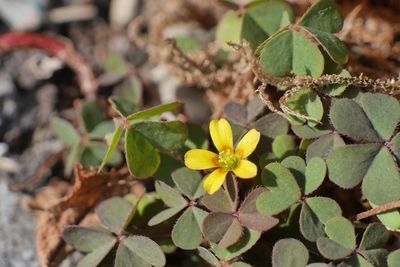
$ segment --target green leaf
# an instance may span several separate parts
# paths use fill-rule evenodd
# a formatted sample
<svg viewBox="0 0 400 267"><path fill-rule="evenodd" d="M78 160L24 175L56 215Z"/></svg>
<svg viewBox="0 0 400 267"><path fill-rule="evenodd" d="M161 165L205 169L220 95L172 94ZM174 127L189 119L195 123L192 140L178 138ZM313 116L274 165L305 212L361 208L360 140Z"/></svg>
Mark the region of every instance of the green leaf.
<svg viewBox="0 0 400 267"><path fill-rule="evenodd" d="M335 149L342 146L345 146L345 143L338 133L332 133L330 134L324 135L320 137L311 144L307 149L306 156L306 160L308 161L314 157L319 157L325 160L326 160L330 152Z"/></svg>
<svg viewBox="0 0 400 267"><path fill-rule="evenodd" d="M298 184L304 193L304 191L306 180L305 175L306 165L304 161L301 157L297 156L288 156L280 163L284 166L290 170L290 171L294 176Z"/></svg>
<svg viewBox="0 0 400 267"><path fill-rule="evenodd" d="M323 48L333 61L338 64L346 64L349 58L346 46L344 44L339 38L332 34L321 31L311 28L306 27L302 29L304 29L313 35L318 42Z"/></svg>
<svg viewBox="0 0 400 267"><path fill-rule="evenodd" d="M361 105L350 99L339 99L335 100L331 108L330 115L334 127L344 134L356 140L361 140L375 142L386 140L391 137L400 119L400 105L397 100L390 96L382 94L374 94L366 93L361 96ZM351 116L352 120L348 120Z"/></svg>
<svg viewBox="0 0 400 267"><path fill-rule="evenodd" d="M116 240L115 237L108 233L78 226L69 226L64 229L62 236L65 241L76 249L83 252L91 252L102 246L109 244L111 242Z"/></svg>
<svg viewBox="0 0 400 267"><path fill-rule="evenodd" d="M188 207L182 215L177 221L172 231L171 236L173 241L176 246L183 249L190 250L197 248L200 244L202 240L201 226L207 214L207 212L195 207Z"/></svg>
<svg viewBox="0 0 400 267"><path fill-rule="evenodd" d="M367 116L362 108L359 104L353 100L349 99L335 99L331 107L330 112L330 117L332 122L334 126L339 132L352 138L356 140L363 140L373 142L382 141L378 134L373 127Z"/></svg>
<svg viewBox="0 0 400 267"><path fill-rule="evenodd" d="M343 20L341 15L338 9L332 0L321 0L316 2L312 7L308 9L301 19L299 23L300 25L318 30L323 32L334 33L338 32L342 29L343 25Z"/></svg>
<svg viewBox="0 0 400 267"><path fill-rule="evenodd" d="M244 226L250 229L260 232L265 232L273 228L279 223L278 219L271 216L259 213L256 206L257 197L268 190L264 188L256 188L251 191L247 196L243 202L237 214L239 222Z"/></svg>
<svg viewBox="0 0 400 267"><path fill-rule="evenodd" d="M186 54L200 49L201 47L201 46L200 42L196 39L194 37L190 36L180 35L182 36L177 36L174 38L177 46L182 52Z"/></svg>
<svg viewBox="0 0 400 267"><path fill-rule="evenodd" d="M123 128L120 126L118 127L117 127L113 133L110 144L99 168L98 172L102 172L101 171L104 167L111 159L111 158L119 143L123 132Z"/></svg>
<svg viewBox="0 0 400 267"><path fill-rule="evenodd" d="M158 244L152 240L147 237L143 236L132 236L125 238L121 243L128 248L128 249L150 265L154 266L159 267L165 266L166 262L165 256Z"/></svg>
<svg viewBox="0 0 400 267"><path fill-rule="evenodd" d="M308 195L309 194L310 194L319 188L319 187L323 182L326 175L327 170L326 165L323 159L318 157L313 157L315 158L311 158L307 165L305 172L305 183L304 194Z"/></svg>
<svg viewBox="0 0 400 267"><path fill-rule="evenodd" d="M322 256L330 260L337 260L342 259L350 255L353 251L354 250L344 247L336 242L324 237L320 237L317 241L317 245L318 249Z"/></svg>
<svg viewBox="0 0 400 267"><path fill-rule="evenodd" d="M352 188L359 184L364 177L368 174L375 158L381 149L381 144L366 144L360 145L356 144L337 148L329 154L326 162L329 170L329 179L340 187L348 189L348 188ZM381 169L375 163L375 168Z"/></svg>
<svg viewBox="0 0 400 267"><path fill-rule="evenodd" d="M392 152L395 156L398 162L400 162L400 133L397 133L391 140L389 145L390 145L392 149L391 150Z"/></svg>
<svg viewBox="0 0 400 267"><path fill-rule="evenodd" d="M259 1L247 6L245 15L243 17L243 22L241 32L241 36L249 42L253 51L266 39L282 28L294 22L294 14L290 5L283 1L271 0L273 1Z"/></svg>
<svg viewBox="0 0 400 267"><path fill-rule="evenodd" d="M298 154L301 156L305 156L307 148L312 144L314 140L310 139L302 139L300 142L299 146L299 150Z"/></svg>
<svg viewBox="0 0 400 267"><path fill-rule="evenodd" d="M387 267L386 260L389 253L388 250L384 249L371 249L373 250L361 251L359 252L368 262L369 263L373 266L383 267Z"/></svg>
<svg viewBox="0 0 400 267"><path fill-rule="evenodd" d="M222 248L217 245L218 244L211 243L211 247L212 249L215 253L217 257L225 261L229 261L239 256L244 253L250 249L256 244L259 239L261 235L259 232L245 229L245 230L242 236L238 242L228 248Z"/></svg>
<svg viewBox="0 0 400 267"><path fill-rule="evenodd" d="M242 20L244 20L235 13L237 12L231 11L227 11L221 19L217 27L216 34L216 41L223 49L227 50L231 49L229 45L226 43L231 42L236 43L240 43L240 37L242 26Z"/></svg>
<svg viewBox="0 0 400 267"><path fill-rule="evenodd" d="M106 58L104 65L106 72L119 75L122 75L127 73L128 69L127 65L124 59L120 54L116 53L109 53Z"/></svg>
<svg viewBox="0 0 400 267"><path fill-rule="evenodd" d="M307 263L309 258L309 254L307 248L299 241L295 239L291 238L282 239L277 242L274 246L272 253L272 267L304 267Z"/></svg>
<svg viewBox="0 0 400 267"><path fill-rule="evenodd" d="M209 213L205 218L203 222L202 229L205 237L211 242L217 243L222 248L226 248L232 245L238 241L242 235L243 229L240 223L236 217L230 214L218 212L214 213Z"/></svg>
<svg viewBox="0 0 400 267"><path fill-rule="evenodd" d="M377 215L378 219L386 226L388 230L397 231L399 228L400 230L400 214L399 210L393 210L387 212L381 213ZM375 208L379 207L371 202L370 203L373 208Z"/></svg>
<svg viewBox="0 0 400 267"><path fill-rule="evenodd" d="M292 129L295 135L301 138L312 139L320 137L327 134L331 133L332 131L327 123L326 123L322 125L317 125L316 127L312 127L307 124L301 125L292 124Z"/></svg>
<svg viewBox="0 0 400 267"><path fill-rule="evenodd" d="M275 138L272 143L272 150L276 157L281 159L286 157L292 155L296 154L297 150L297 146L295 138L293 135L280 135Z"/></svg>
<svg viewBox="0 0 400 267"><path fill-rule="evenodd" d="M263 135L270 138L275 138L282 135L286 135L288 132L289 128L289 124L287 120L282 116L276 113L270 113L260 118L255 122L250 125L257 130Z"/></svg>
<svg viewBox="0 0 400 267"><path fill-rule="evenodd" d="M151 143L155 147L159 150L163 152L170 152L178 149L182 147L187 138L188 134L186 125L179 121L160 122L147 121L143 122L135 123L132 128L139 133Z"/></svg>
<svg viewBox="0 0 400 267"><path fill-rule="evenodd" d="M389 151L386 147L383 147L375 157L369 168L367 173L365 174L364 179L362 186L362 191L365 197L370 201L378 205L385 204L390 202L395 201L400 199L400 177L397 166L393 160L393 158Z"/></svg>
<svg viewBox="0 0 400 267"><path fill-rule="evenodd" d="M90 142L83 146L81 147L82 151L80 155L80 161L83 166L87 169L88 169L94 166L100 165L101 162L108 149L106 145L102 143L94 142ZM121 162L122 158L120 154L116 153L115 152L110 159L109 164L112 165L116 165Z"/></svg>
<svg viewBox="0 0 400 267"><path fill-rule="evenodd" d="M150 267L152 266L143 259L134 253L123 244L119 244L118 248L117 249L115 260L114 267Z"/></svg>
<svg viewBox="0 0 400 267"><path fill-rule="evenodd" d="M173 102L171 103L157 106L149 108L145 110L132 114L127 117L127 119L132 120L141 120L148 119L152 117L160 115L166 112L170 112L180 110L183 108L183 104L179 102Z"/></svg>
<svg viewBox="0 0 400 267"><path fill-rule="evenodd" d="M390 253L387 259L387 261L388 267L395 267L400 266L400 249L399 249Z"/></svg>
<svg viewBox="0 0 400 267"><path fill-rule="evenodd" d="M297 92L287 99L287 106L293 111L299 114L307 116L313 119L315 121L309 121L308 123L311 127L315 126L317 121L321 121L324 113L322 102L320 98L313 90L307 89L302 89ZM296 118L292 120L299 121L304 124L304 120Z"/></svg>
<svg viewBox="0 0 400 267"><path fill-rule="evenodd" d="M251 98L247 104L246 108L247 118L247 122L250 122L256 120L257 117L262 114L265 110L265 105L264 103L259 96L256 95ZM274 113L269 113L272 114L276 114ZM282 115L281 118L283 118Z"/></svg>
<svg viewBox="0 0 400 267"><path fill-rule="evenodd" d="M271 215L277 214L288 208L293 204L300 199L301 195L300 189L294 177L290 171L280 163L271 163L265 167L262 173L262 182L270 191L262 193L258 198L256 204L257 208L260 212L265 213Z"/></svg>
<svg viewBox="0 0 400 267"><path fill-rule="evenodd" d="M377 223L371 223L373 224L369 224L363 235L359 248L361 250L368 250L375 249L384 248L390 237L390 235L386 228L386 227L381 224Z"/></svg>
<svg viewBox="0 0 400 267"><path fill-rule="evenodd" d="M313 197L309 198L303 203L300 215L300 230L303 236L309 241L314 242L320 237L325 236L324 226L330 219L336 217L341 216L341 209L339 205L332 199L324 197Z"/></svg>
<svg viewBox="0 0 400 267"><path fill-rule="evenodd" d="M355 255L353 256L344 262L337 266L340 267L375 267L360 255Z"/></svg>
<svg viewBox="0 0 400 267"><path fill-rule="evenodd" d="M198 247L197 249L200 257L208 263L213 266L218 267L220 266L219 260L208 250L203 247Z"/></svg>
<svg viewBox="0 0 400 267"><path fill-rule="evenodd" d="M104 225L114 233L119 234L123 233L123 232L129 223L132 219L136 211L136 206L134 206L127 200L120 197L112 197L101 203L98 207L96 211L100 221Z"/></svg>
<svg viewBox="0 0 400 267"><path fill-rule="evenodd" d="M131 222L130 221L130 226L138 227L143 228L147 225L149 220L154 216L163 210L164 204L161 200L157 198L157 192L149 192L143 195L139 198L132 194L125 195L124 198L131 202L133 205L137 205L137 210ZM129 230L133 228L130 227Z"/></svg>
<svg viewBox="0 0 400 267"><path fill-rule="evenodd" d="M350 221L343 217L334 217L327 221L325 225L325 231L330 240L334 241L342 246L350 249L353 250L356 248L356 237L354 227Z"/></svg>
<svg viewBox="0 0 400 267"><path fill-rule="evenodd" d="M395 230L400 229L400 214L399 210L393 210L387 212L381 213L377 215L378 219L390 230ZM372 208L375 208L379 206L375 204L370 201L371 202L369 202Z"/></svg>
<svg viewBox="0 0 400 267"><path fill-rule="evenodd" d="M67 146L72 147L80 143L81 138L79 134L71 124L67 121L63 119L59 118L53 118L51 121L51 128L55 135Z"/></svg>
<svg viewBox="0 0 400 267"><path fill-rule="evenodd" d="M161 181L156 181L155 186L156 191L158 195L168 207L183 207L188 205L188 204L184 197L182 197L180 193L174 189L163 182Z"/></svg>
<svg viewBox="0 0 400 267"><path fill-rule="evenodd" d="M126 129L125 138L125 142L126 160L129 170L131 174L140 179L148 178L154 174L157 170L160 164L160 155L156 148L140 133L133 128Z"/></svg>
<svg viewBox="0 0 400 267"><path fill-rule="evenodd" d="M185 167L175 170L171 175L173 180L175 184L180 191L181 192L188 197L196 199L197 198L198 198L204 194L204 189L202 185L202 178L201 174L197 171L192 170Z"/></svg>
<svg viewBox="0 0 400 267"><path fill-rule="evenodd" d="M114 122L110 120L108 121L104 121L98 124L89 134L89 135L91 138L100 139L104 139L106 135L113 132L115 128L114 123Z"/></svg>
<svg viewBox="0 0 400 267"><path fill-rule="evenodd" d="M297 75L319 77L323 73L324 65L324 58L317 45L301 34L297 32L293 32L288 30L285 30L271 37L263 44L259 48L260 61L261 67L264 72L273 76L286 76L292 73Z"/></svg>
<svg viewBox="0 0 400 267"><path fill-rule="evenodd" d="M364 93L361 98L361 104L366 114L370 120L373 126L376 131L383 139L388 140L392 135L397 126L400 121L400 105L398 101L393 97L385 94L375 93L377 94L368 93Z"/></svg>
<svg viewBox="0 0 400 267"><path fill-rule="evenodd" d="M132 111L127 114L128 115L138 111L139 107L143 100L143 88L141 80L137 77L135 76L131 76L120 86L119 86L115 92L114 96L125 100L125 103L130 103L130 107L127 107L127 111Z"/></svg>
<svg viewBox="0 0 400 267"><path fill-rule="evenodd" d="M87 133L89 133L99 124L106 119L106 115L103 110L97 102L85 102L82 107L81 114L82 122L85 128Z"/></svg>
<svg viewBox="0 0 400 267"><path fill-rule="evenodd" d="M108 149L107 145L103 143L93 142L89 142L83 150L81 157L81 163L87 168L98 165L100 164L107 153ZM122 160L121 154L119 152L115 153L114 153L109 157L108 162L109 165L118 165Z"/></svg>
<svg viewBox="0 0 400 267"><path fill-rule="evenodd" d="M131 114L135 113L139 111L139 107L135 104L132 103L132 102L125 98L117 95L118 96L113 96L108 99L108 100L113 108L121 117L125 117Z"/></svg>
<svg viewBox="0 0 400 267"><path fill-rule="evenodd" d="M110 252L112 248L113 248L117 241L115 238L114 240L110 241L107 243L99 247L92 252L87 255L81 260L79 262L76 267L97 267Z"/></svg>
<svg viewBox="0 0 400 267"><path fill-rule="evenodd" d="M339 96L343 94L346 90L348 87L348 85L346 84L332 84L328 86L327 86L324 88L322 88L322 92L329 95L330 96ZM341 77L351 77L350 73L345 69L339 71L337 70L336 70L331 73L327 73L330 74L336 74L340 76Z"/></svg>
<svg viewBox="0 0 400 267"><path fill-rule="evenodd" d="M153 226L161 223L171 218L177 214L185 208L187 206L178 206L170 208L169 208L158 213L149 220L148 224L149 226Z"/></svg>
<svg viewBox="0 0 400 267"><path fill-rule="evenodd" d="M236 211L237 205L233 199L232 198L228 191L221 187L218 191L213 194L209 195L211 194L206 193L202 199L202 202L210 211L215 212L219 212L232 213Z"/></svg>
<svg viewBox="0 0 400 267"><path fill-rule="evenodd" d="M71 149L71 150L68 155L65 164L64 171L64 175L67 176L71 175L73 169L75 164L80 160L84 147L82 147L80 143L76 143Z"/></svg>

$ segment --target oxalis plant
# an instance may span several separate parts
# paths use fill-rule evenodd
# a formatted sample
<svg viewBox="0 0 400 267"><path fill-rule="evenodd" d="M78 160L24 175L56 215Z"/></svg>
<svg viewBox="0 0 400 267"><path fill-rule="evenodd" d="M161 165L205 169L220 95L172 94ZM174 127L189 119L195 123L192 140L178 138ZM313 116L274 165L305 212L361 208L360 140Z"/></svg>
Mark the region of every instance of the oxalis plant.
<svg viewBox="0 0 400 267"><path fill-rule="evenodd" d="M67 122L58 119L54 120L54 129L69 147L76 161L83 161L99 133L107 134L107 141L102 143L102 153L93 153L93 160L85 165L99 165L99 173L111 163L118 164L115 156L124 151L127 166L133 179L140 180L147 185L148 191L139 198L130 195L106 200L98 206L96 212L101 224L86 228L78 226L67 226L63 234L65 241L76 249L87 254L79 263L78 267L113 266L117 267L142 266L263 266L288 267L359 266L364 267L377 266L400 267L397 233L400 228L400 175L398 169L400 157L400 134L397 127L400 120L400 105L388 83L353 76L342 66L349 60L346 47L335 34L341 30L343 22L340 12L331 0L318 1L296 21L294 12L288 2L277 0L253 1L243 6L227 0L221 2L230 9L221 19L216 31L216 38L225 54L234 52L227 42L248 43L252 52L251 66L260 87L256 96L246 104L230 103L225 108L225 117L210 121L208 132L196 125L164 119L164 112L183 112L183 103L171 103L142 110L122 97L110 97L110 104L117 114L112 128L101 126L106 118L97 111L90 112L94 117L86 115L89 105L83 111L84 130L78 135ZM382 92L369 92L369 85L375 90L381 86ZM280 97L275 103L272 95Z"/></svg>

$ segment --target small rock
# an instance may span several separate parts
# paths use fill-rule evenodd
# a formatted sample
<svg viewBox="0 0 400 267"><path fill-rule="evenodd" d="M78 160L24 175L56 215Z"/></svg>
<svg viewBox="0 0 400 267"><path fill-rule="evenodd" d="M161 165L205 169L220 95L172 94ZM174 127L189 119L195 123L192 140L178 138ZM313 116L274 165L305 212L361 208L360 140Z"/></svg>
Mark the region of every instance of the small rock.
<svg viewBox="0 0 400 267"><path fill-rule="evenodd" d="M21 199L26 198L23 194L11 192L7 181L4 176L0 175L0 194L2 197L0 204L0 267L40 267L36 257L35 246L35 236L36 220L34 214L24 209L18 204Z"/></svg>
<svg viewBox="0 0 400 267"><path fill-rule="evenodd" d="M126 26L134 17L138 12L139 5L139 1L137 0L112 0L110 6L110 17L111 25L114 27L118 28L122 28Z"/></svg>
<svg viewBox="0 0 400 267"><path fill-rule="evenodd" d="M0 173L3 172L15 174L18 174L20 171L20 167L18 163L14 160L10 158L0 156Z"/></svg>
<svg viewBox="0 0 400 267"><path fill-rule="evenodd" d="M34 30L38 28L41 24L43 19L43 13L46 2L46 0L0 0L0 15L4 21L8 24L11 29L17 31L23 31Z"/></svg>
<svg viewBox="0 0 400 267"><path fill-rule="evenodd" d="M0 73L0 98L11 94L14 92L15 88L14 84L9 74L3 73L4 72Z"/></svg>
<svg viewBox="0 0 400 267"><path fill-rule="evenodd" d="M65 6L57 8L55 8L49 11L49 16L48 14L49 20L53 23L66 23L78 21L83 21L92 19L96 17L98 13L98 10L96 6L87 4L85 5L75 5Z"/></svg>
<svg viewBox="0 0 400 267"><path fill-rule="evenodd" d="M178 88L182 85L182 81L177 77L171 74L168 68L168 66L164 65L159 65L152 69L150 76L151 80L159 84L158 88L159 96L160 94L160 99L162 103L166 103L171 102L176 100L176 92Z"/></svg>

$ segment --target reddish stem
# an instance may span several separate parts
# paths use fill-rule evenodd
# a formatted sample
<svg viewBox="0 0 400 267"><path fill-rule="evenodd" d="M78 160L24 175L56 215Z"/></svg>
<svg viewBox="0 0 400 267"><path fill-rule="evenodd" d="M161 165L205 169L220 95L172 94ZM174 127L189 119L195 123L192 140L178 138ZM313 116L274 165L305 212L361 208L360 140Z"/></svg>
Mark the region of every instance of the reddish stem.
<svg viewBox="0 0 400 267"><path fill-rule="evenodd" d="M58 58L71 68L76 74L78 78L78 82L81 90L87 99L92 100L96 97L97 83L91 66L73 47L69 42L58 37L53 37L40 34L30 33L7 33L0 36L0 56L17 49L33 48L42 50Z"/></svg>
<svg viewBox="0 0 400 267"><path fill-rule="evenodd" d="M358 214L354 216L354 220L360 220L373 216L377 215L384 212L390 211L394 209L400 208L400 200L397 200L380 206Z"/></svg>

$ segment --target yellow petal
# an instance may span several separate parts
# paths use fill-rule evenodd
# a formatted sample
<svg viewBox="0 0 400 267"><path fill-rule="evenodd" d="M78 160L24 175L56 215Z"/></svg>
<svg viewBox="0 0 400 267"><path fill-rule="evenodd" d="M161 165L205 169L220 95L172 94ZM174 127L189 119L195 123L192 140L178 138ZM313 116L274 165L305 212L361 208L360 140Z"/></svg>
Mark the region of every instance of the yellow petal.
<svg viewBox="0 0 400 267"><path fill-rule="evenodd" d="M231 127L228 121L224 119L219 119L221 120L212 120L210 123L210 134L214 144L218 150L220 152L227 149L231 149L233 152L233 140Z"/></svg>
<svg viewBox="0 0 400 267"><path fill-rule="evenodd" d="M235 173L236 177L237 176L244 179L252 178L256 176L257 174L257 167L253 162L246 160L241 160L238 167L232 171Z"/></svg>
<svg viewBox="0 0 400 267"><path fill-rule="evenodd" d="M205 190L208 194L212 194L216 192L221 187L225 180L226 175L229 172L221 168L219 168L215 170L204 180L203 186Z"/></svg>
<svg viewBox="0 0 400 267"><path fill-rule="evenodd" d="M201 149L192 149L185 153L184 158L185 163L186 167L187 167L194 170L201 170L213 168L218 167L218 155L210 151Z"/></svg>
<svg viewBox="0 0 400 267"><path fill-rule="evenodd" d="M257 146L259 142L260 138L260 134L257 130L253 129L248 132L247 132L245 136L241 139L236 148L236 154L242 158L246 158L247 157L252 153L253 153Z"/></svg>

